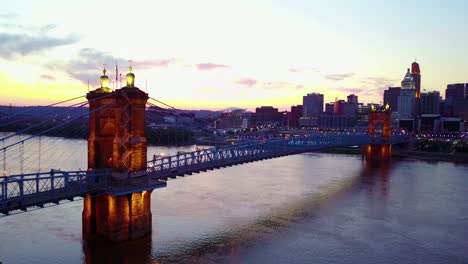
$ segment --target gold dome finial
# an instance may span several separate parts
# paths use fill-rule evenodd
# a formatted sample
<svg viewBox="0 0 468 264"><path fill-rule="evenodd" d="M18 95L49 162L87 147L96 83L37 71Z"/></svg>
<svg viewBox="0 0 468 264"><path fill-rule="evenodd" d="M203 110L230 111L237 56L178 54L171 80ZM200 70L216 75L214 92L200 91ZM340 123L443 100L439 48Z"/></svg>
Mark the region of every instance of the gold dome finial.
<svg viewBox="0 0 468 264"><path fill-rule="evenodd" d="M109 77L106 75L107 71L105 67L105 63L103 66L103 74L100 78L101 82L101 87L100 87L102 90L107 92L109 90L110 92L109 85Z"/></svg>
<svg viewBox="0 0 468 264"><path fill-rule="evenodd" d="M131 65L131 61L129 61L129 73L126 74L126 77L127 87L134 87L134 82L135 76L132 72L133 68Z"/></svg>

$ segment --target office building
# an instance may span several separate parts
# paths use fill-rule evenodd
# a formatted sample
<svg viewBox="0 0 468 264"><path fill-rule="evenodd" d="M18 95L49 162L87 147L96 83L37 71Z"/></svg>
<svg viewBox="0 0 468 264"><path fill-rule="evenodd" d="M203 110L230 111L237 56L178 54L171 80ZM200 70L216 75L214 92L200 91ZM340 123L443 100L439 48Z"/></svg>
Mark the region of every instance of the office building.
<svg viewBox="0 0 468 264"><path fill-rule="evenodd" d="M402 119L410 119L414 118L415 104L415 96L416 92L412 76L409 69L407 69L407 73L401 83L401 88L400 95L398 98L398 116Z"/></svg>
<svg viewBox="0 0 468 264"><path fill-rule="evenodd" d="M307 116L311 116L318 115L323 113L324 99L324 98L323 94L315 93L311 93L304 96L303 97L303 117Z"/></svg>
<svg viewBox="0 0 468 264"><path fill-rule="evenodd" d="M436 91L432 91L434 92L422 93L421 92L420 103L420 113L423 114L440 114L440 100L441 102L440 92Z"/></svg>
<svg viewBox="0 0 468 264"><path fill-rule="evenodd" d="M398 108L398 98L400 95L401 87L389 87L388 89L384 91L383 103L384 105L388 104L389 105L392 112L397 112Z"/></svg>

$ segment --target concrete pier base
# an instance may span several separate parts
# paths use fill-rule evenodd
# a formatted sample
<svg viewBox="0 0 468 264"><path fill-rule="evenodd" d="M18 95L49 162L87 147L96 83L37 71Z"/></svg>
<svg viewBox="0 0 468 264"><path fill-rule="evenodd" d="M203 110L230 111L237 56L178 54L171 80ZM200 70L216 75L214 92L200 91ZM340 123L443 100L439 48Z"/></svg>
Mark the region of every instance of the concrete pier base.
<svg viewBox="0 0 468 264"><path fill-rule="evenodd" d="M376 161L381 161L390 160L392 155L392 145L390 144L370 144L372 145L367 145L363 146L362 151L362 158L366 160L367 161L375 160Z"/></svg>
<svg viewBox="0 0 468 264"><path fill-rule="evenodd" d="M150 204L151 191L143 191L130 194L115 196L107 194L103 194L98 196L87 195L84 200L84 207L82 215L83 233L84 237L94 236L98 236L114 242L126 241L141 238L151 233L152 227L152 218Z"/></svg>

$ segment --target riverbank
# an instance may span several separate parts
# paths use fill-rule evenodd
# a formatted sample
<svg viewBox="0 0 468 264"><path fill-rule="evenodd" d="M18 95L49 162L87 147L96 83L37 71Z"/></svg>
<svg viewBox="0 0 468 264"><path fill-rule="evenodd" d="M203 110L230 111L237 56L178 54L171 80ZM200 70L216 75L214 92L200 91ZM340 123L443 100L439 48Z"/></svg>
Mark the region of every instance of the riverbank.
<svg viewBox="0 0 468 264"><path fill-rule="evenodd" d="M396 150L392 151L392 157L405 158L412 158L424 160L440 161L444 161L460 163L468 163L468 154L460 153L449 153L433 152L429 152L409 150Z"/></svg>
<svg viewBox="0 0 468 264"><path fill-rule="evenodd" d="M428 152L411 150L393 149L392 152L392 157L399 158L408 158L425 160L438 161L444 161L460 163L468 163L468 154L460 153L452 153L432 152ZM339 154L357 155L361 155L361 151L360 148L354 148L352 149L348 148L336 148L332 149L328 149L319 151L320 153Z"/></svg>

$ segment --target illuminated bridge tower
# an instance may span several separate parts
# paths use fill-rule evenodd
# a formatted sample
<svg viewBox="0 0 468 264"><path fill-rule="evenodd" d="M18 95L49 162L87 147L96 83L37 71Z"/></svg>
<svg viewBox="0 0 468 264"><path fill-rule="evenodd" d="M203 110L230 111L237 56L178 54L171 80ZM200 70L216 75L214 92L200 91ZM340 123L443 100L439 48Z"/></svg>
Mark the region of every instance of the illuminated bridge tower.
<svg viewBox="0 0 468 264"><path fill-rule="evenodd" d="M83 222L83 235L99 235L113 241L122 241L142 237L151 232L150 196L152 188L148 188L146 173L147 145L145 130L145 107L148 95L134 86L134 75L130 66L130 71L126 76L127 86L113 91L109 87L109 79L104 68L104 73L101 77L101 87L87 94L90 107L88 150L88 170L109 169L110 178L105 194L94 195L89 193L84 199Z"/></svg>
<svg viewBox="0 0 468 264"><path fill-rule="evenodd" d="M392 146L389 142L392 134L391 121L391 111L388 104L383 108L377 109L373 107L369 115L368 128L368 133L371 137L380 134L382 141L371 144L364 147L363 154L368 161L373 160L388 160L391 158Z"/></svg>
<svg viewBox="0 0 468 264"><path fill-rule="evenodd" d="M413 78L416 92L416 98L418 99L420 98L421 88L421 74L419 65L417 62L413 62L412 65L411 70L411 74Z"/></svg>

